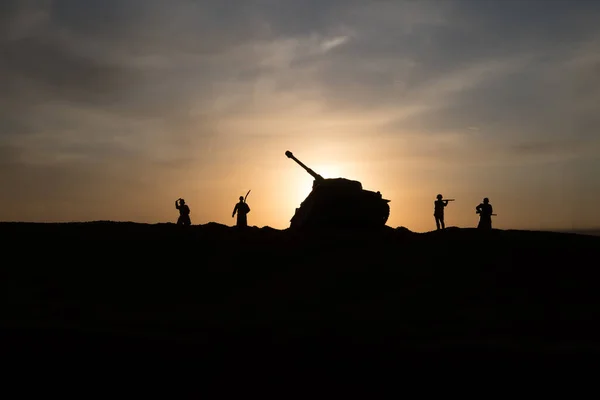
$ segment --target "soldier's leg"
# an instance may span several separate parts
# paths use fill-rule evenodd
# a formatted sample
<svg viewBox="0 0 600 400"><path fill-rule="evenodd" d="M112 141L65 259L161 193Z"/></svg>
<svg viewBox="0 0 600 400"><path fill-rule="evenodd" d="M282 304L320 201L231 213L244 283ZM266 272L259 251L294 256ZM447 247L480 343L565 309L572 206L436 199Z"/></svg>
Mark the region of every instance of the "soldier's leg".
<svg viewBox="0 0 600 400"><path fill-rule="evenodd" d="M440 219L440 221L442 229L446 229L445 228L444 216L441 216Z"/></svg>
<svg viewBox="0 0 600 400"><path fill-rule="evenodd" d="M491 228L491 218L482 217L480 220L478 227L479 228L483 230L490 230Z"/></svg>
<svg viewBox="0 0 600 400"><path fill-rule="evenodd" d="M440 228L440 221L438 217L439 216L435 216L434 215L437 229L438 231Z"/></svg>
<svg viewBox="0 0 600 400"><path fill-rule="evenodd" d="M238 213L237 222L237 226L240 227L245 227L246 223L244 214Z"/></svg>

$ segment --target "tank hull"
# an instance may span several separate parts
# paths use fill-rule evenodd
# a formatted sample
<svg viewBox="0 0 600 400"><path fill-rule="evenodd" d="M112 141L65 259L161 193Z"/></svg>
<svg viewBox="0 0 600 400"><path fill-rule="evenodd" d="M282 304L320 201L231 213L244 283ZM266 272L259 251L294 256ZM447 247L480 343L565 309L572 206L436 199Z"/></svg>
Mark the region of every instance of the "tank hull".
<svg viewBox="0 0 600 400"><path fill-rule="evenodd" d="M390 214L389 200L383 199L380 193L364 190L359 182L339 178L337 179L329 179L318 183L296 211L290 222L290 229L333 228L377 228L385 226Z"/></svg>

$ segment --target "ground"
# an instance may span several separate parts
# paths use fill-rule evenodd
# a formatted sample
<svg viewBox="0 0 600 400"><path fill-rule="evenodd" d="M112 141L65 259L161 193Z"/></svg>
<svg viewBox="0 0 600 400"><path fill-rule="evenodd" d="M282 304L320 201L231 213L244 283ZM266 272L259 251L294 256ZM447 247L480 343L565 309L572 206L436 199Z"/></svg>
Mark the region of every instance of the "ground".
<svg viewBox="0 0 600 400"><path fill-rule="evenodd" d="M15 354L86 354L90 357L157 357L164 360L218 360L227 365L241 365L239 360L257 356L279 360L318 357L320 365L360 359L380 362L416 356L474 354L557 357L562 354L600 354L598 268L600 237L563 233L499 230L488 232L457 228L417 234L403 228L385 228L375 232L336 231L304 233L253 227L243 230L214 223L183 228L172 224L93 222L76 224L0 223L5 260L1 267L3 303L4 346Z"/></svg>

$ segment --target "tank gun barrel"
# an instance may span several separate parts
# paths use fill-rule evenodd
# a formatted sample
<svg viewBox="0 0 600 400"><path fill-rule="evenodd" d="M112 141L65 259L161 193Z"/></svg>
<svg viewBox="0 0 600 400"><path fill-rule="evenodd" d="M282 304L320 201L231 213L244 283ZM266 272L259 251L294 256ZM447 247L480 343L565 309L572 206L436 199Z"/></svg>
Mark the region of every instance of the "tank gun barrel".
<svg viewBox="0 0 600 400"><path fill-rule="evenodd" d="M293 160L309 173L316 181L323 181L324 179L322 176L316 173L305 165L293 155L293 153L289 151L286 151L285 154L287 157L292 159Z"/></svg>

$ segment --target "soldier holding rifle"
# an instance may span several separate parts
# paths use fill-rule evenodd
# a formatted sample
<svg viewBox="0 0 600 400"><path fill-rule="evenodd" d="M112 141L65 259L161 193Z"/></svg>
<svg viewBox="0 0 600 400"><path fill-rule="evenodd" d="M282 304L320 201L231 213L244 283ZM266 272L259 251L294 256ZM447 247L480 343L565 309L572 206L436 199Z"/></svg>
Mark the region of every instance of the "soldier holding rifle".
<svg viewBox="0 0 600 400"><path fill-rule="evenodd" d="M494 216L493 209L492 205L489 202L489 198L484 198L482 203L479 204L476 208L476 213L480 215L480 220L478 226L479 229L490 230L492 229L492 223L491 216Z"/></svg>
<svg viewBox="0 0 600 400"><path fill-rule="evenodd" d="M250 208L245 200L250 192L250 189L245 197L241 196L239 198L239 202L235 206L232 215L232 219L237 212L237 222L236 226L242 228L247 227L247 215L250 211Z"/></svg>
<svg viewBox="0 0 600 400"><path fill-rule="evenodd" d="M434 214L437 230L445 229L444 214L444 209L450 201L455 201L455 199L443 199L443 196L441 194L437 194L437 199L434 203Z"/></svg>

